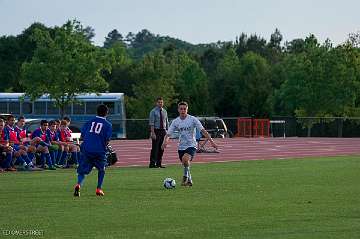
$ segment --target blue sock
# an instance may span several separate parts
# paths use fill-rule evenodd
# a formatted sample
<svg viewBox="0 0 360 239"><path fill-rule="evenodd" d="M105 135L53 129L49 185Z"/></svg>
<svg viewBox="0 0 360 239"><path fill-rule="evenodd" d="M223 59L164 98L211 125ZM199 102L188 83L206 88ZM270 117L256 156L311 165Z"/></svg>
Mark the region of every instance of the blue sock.
<svg viewBox="0 0 360 239"><path fill-rule="evenodd" d="M54 151L54 163L57 164L58 164L58 150Z"/></svg>
<svg viewBox="0 0 360 239"><path fill-rule="evenodd" d="M62 163L62 156L64 153L64 151L58 151L58 156L57 154L58 159L57 157L58 163L60 166Z"/></svg>
<svg viewBox="0 0 360 239"><path fill-rule="evenodd" d="M10 168L11 166L12 157L12 153L7 153L6 155L6 159L4 163L4 168Z"/></svg>
<svg viewBox="0 0 360 239"><path fill-rule="evenodd" d="M52 162L51 158L50 153L46 153L45 155L46 159L46 163L47 163L49 167L52 167Z"/></svg>
<svg viewBox="0 0 360 239"><path fill-rule="evenodd" d="M55 151L50 151L50 155L52 162L53 165L57 163L56 162Z"/></svg>
<svg viewBox="0 0 360 239"><path fill-rule="evenodd" d="M64 151L63 150L59 164L61 165L65 165L65 161L67 157L68 152Z"/></svg>
<svg viewBox="0 0 360 239"><path fill-rule="evenodd" d="M78 174L78 182L77 183L81 185L82 185L83 179L84 181L85 175L83 174Z"/></svg>
<svg viewBox="0 0 360 239"><path fill-rule="evenodd" d="M40 157L41 161L40 159L41 163L41 167L45 167L45 163L46 159L45 153L41 153Z"/></svg>
<svg viewBox="0 0 360 239"><path fill-rule="evenodd" d="M57 159L56 157L57 161L58 163L61 159L62 153L63 151L61 150L57 150L57 156L56 154Z"/></svg>
<svg viewBox="0 0 360 239"><path fill-rule="evenodd" d="M78 163L77 156L77 152L73 152L72 151L71 156L75 165L76 164Z"/></svg>
<svg viewBox="0 0 360 239"><path fill-rule="evenodd" d="M27 155L22 155L20 156L23 162L24 165L24 163L28 164L29 162L28 157L27 159Z"/></svg>
<svg viewBox="0 0 360 239"><path fill-rule="evenodd" d="M35 157L34 153L27 153L27 157L28 156L30 162L33 162Z"/></svg>
<svg viewBox="0 0 360 239"><path fill-rule="evenodd" d="M78 165L80 162L81 158L80 151L78 152L77 153Z"/></svg>
<svg viewBox="0 0 360 239"><path fill-rule="evenodd" d="M103 179L104 181L105 171L103 170L99 170L98 173L98 181L97 188L101 189L102 187Z"/></svg>
<svg viewBox="0 0 360 239"><path fill-rule="evenodd" d="M22 155L18 156L20 157L16 157L15 164L23 165L25 162L23 158L22 159Z"/></svg>

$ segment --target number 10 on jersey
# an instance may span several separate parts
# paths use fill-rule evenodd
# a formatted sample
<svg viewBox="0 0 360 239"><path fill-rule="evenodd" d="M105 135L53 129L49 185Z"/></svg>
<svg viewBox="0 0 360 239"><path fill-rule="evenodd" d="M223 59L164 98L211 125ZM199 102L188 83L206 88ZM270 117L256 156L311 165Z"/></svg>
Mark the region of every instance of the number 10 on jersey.
<svg viewBox="0 0 360 239"><path fill-rule="evenodd" d="M103 125L103 123L97 122L92 122L91 125L90 131L88 132L92 132L90 133L95 132L97 134L99 134L101 132Z"/></svg>

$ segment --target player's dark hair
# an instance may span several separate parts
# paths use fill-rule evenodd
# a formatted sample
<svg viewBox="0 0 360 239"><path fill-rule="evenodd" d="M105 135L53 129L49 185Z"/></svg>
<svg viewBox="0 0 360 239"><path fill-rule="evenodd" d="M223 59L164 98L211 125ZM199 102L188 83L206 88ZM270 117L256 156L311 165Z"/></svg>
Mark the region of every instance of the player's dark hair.
<svg viewBox="0 0 360 239"><path fill-rule="evenodd" d="M44 124L48 124L48 121L46 120L41 120L40 125L43 126Z"/></svg>
<svg viewBox="0 0 360 239"><path fill-rule="evenodd" d="M61 121L59 119L55 119L54 121L59 124L60 124Z"/></svg>
<svg viewBox="0 0 360 239"><path fill-rule="evenodd" d="M158 97L157 96L156 101L163 100L163 98L162 97Z"/></svg>
<svg viewBox="0 0 360 239"><path fill-rule="evenodd" d="M18 116L18 121L23 120L25 120L25 117L24 116L20 116L19 118Z"/></svg>
<svg viewBox="0 0 360 239"><path fill-rule="evenodd" d="M55 125L56 124L55 120L51 120L50 122L49 120L49 126Z"/></svg>
<svg viewBox="0 0 360 239"><path fill-rule="evenodd" d="M109 110L107 106L103 104L99 104L101 105L98 105L97 110L97 115L101 117L105 117L108 113Z"/></svg>
<svg viewBox="0 0 360 239"><path fill-rule="evenodd" d="M180 107L182 105L186 106L187 107L188 107L188 103L184 101L182 101L178 103L178 107Z"/></svg>
<svg viewBox="0 0 360 239"><path fill-rule="evenodd" d="M13 117L15 120L15 116L14 115L10 115L7 117L7 121L11 120Z"/></svg>
<svg viewBox="0 0 360 239"><path fill-rule="evenodd" d="M64 115L63 120L66 120L67 122L71 122L71 119L69 117L65 116Z"/></svg>

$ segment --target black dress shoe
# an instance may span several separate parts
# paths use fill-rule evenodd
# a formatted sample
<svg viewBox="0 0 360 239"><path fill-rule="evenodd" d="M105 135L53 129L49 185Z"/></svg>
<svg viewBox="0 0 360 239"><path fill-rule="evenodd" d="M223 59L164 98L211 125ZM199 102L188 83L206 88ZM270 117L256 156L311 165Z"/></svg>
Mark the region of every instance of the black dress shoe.
<svg viewBox="0 0 360 239"><path fill-rule="evenodd" d="M149 168L157 168L157 166L153 165L149 165Z"/></svg>
<svg viewBox="0 0 360 239"><path fill-rule="evenodd" d="M161 166L157 166L160 168L167 168L165 166L159 165Z"/></svg>

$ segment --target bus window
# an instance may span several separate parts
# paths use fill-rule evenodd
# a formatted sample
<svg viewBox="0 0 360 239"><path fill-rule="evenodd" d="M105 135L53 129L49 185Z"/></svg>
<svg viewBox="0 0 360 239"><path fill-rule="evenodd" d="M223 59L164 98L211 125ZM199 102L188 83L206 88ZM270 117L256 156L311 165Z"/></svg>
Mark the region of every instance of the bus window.
<svg viewBox="0 0 360 239"><path fill-rule="evenodd" d="M31 114L32 112L32 103L30 102L23 102L22 105L22 114Z"/></svg>
<svg viewBox="0 0 360 239"><path fill-rule="evenodd" d="M73 114L79 114L81 115L85 113L85 104L83 103L79 103L77 102L73 104Z"/></svg>
<svg viewBox="0 0 360 239"><path fill-rule="evenodd" d="M35 114L46 114L46 102L39 101L41 102L35 102L34 108Z"/></svg>
<svg viewBox="0 0 360 239"><path fill-rule="evenodd" d="M97 102L86 102L86 114L88 114L92 115L96 114L97 110L98 103L99 104L101 103Z"/></svg>
<svg viewBox="0 0 360 239"><path fill-rule="evenodd" d="M47 114L54 115L59 115L59 108L55 106L55 103L53 102L48 102L47 105Z"/></svg>
<svg viewBox="0 0 360 239"><path fill-rule="evenodd" d="M7 104L7 102L0 102L0 113L8 113Z"/></svg>
<svg viewBox="0 0 360 239"><path fill-rule="evenodd" d="M12 114L20 114L20 103L18 102L9 102L9 112Z"/></svg>
<svg viewBox="0 0 360 239"><path fill-rule="evenodd" d="M124 103L125 102L118 103L119 107L118 108L118 113L122 119L122 117L125 117L124 110L125 112L124 106L125 108Z"/></svg>
<svg viewBox="0 0 360 239"><path fill-rule="evenodd" d="M104 106L105 104L109 109L109 114L114 114L115 112L115 106L114 102L104 102Z"/></svg>

